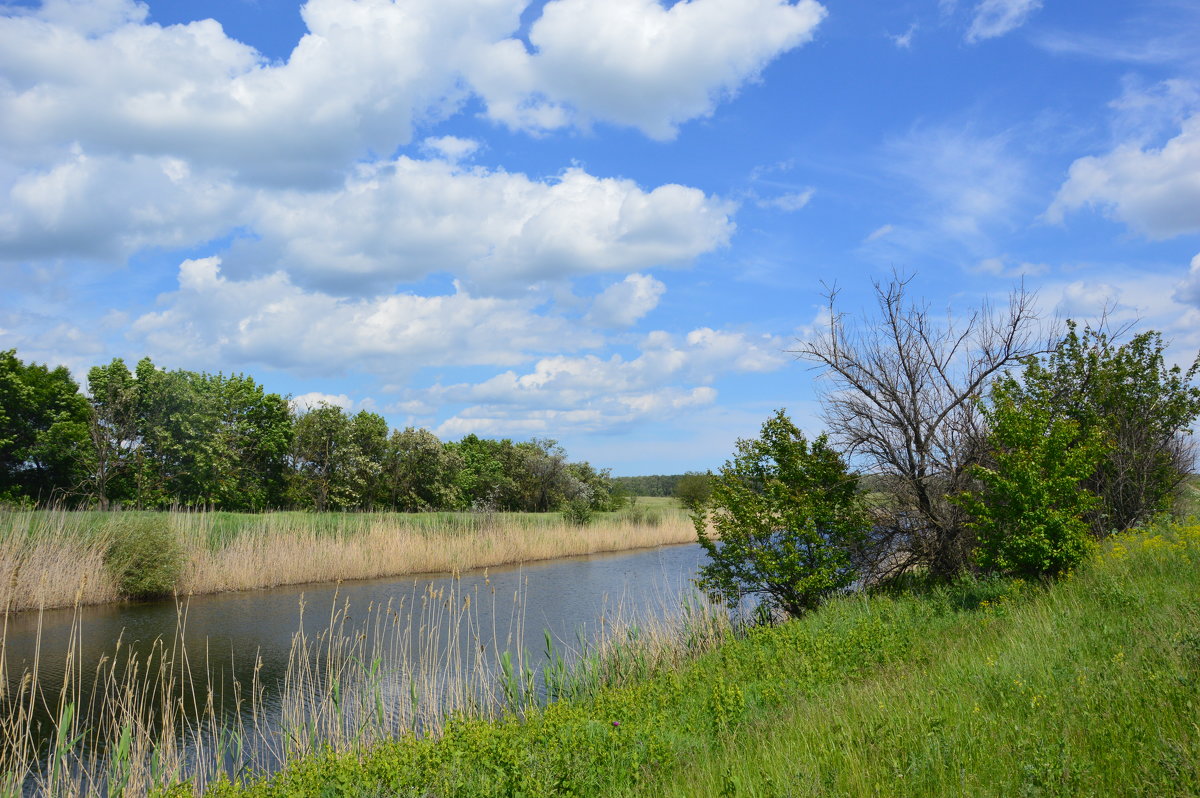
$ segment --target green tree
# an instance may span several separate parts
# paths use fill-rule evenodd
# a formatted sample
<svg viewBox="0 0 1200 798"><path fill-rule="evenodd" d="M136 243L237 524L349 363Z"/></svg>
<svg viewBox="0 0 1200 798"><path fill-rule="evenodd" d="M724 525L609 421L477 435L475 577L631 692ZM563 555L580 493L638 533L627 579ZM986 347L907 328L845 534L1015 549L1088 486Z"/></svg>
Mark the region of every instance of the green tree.
<svg viewBox="0 0 1200 798"><path fill-rule="evenodd" d="M711 477L708 473L688 472L680 477L676 483L673 492L674 497L680 501L687 509L694 511L708 501L712 490Z"/></svg>
<svg viewBox="0 0 1200 798"><path fill-rule="evenodd" d="M609 469L597 469L586 461L567 463L568 482L564 490L564 502L585 501L592 511L605 512L618 510L627 503L628 497L617 489L613 482Z"/></svg>
<svg viewBox="0 0 1200 798"><path fill-rule="evenodd" d="M977 543L976 562L984 570L1028 578L1059 576L1074 567L1085 557L1092 544L1085 515L1100 499L1082 485L1107 456L1108 444L1100 429L1082 431L1074 420L1057 416L1047 397L1023 388L1013 377L1005 377L992 388L990 403L981 410L989 429L987 463L974 466L971 471L982 487L958 496L958 502L969 512Z"/></svg>
<svg viewBox="0 0 1200 798"><path fill-rule="evenodd" d="M857 492L857 480L823 435L809 443L781 409L763 424L759 438L738 440L736 455L713 477L711 498L693 516L699 542L709 557L700 570L699 586L736 607L745 596L760 596L768 605L795 616L815 608L828 594L851 584L856 577L855 560L869 523Z"/></svg>
<svg viewBox="0 0 1200 798"><path fill-rule="evenodd" d="M672 496L676 484L683 475L647 475L643 476L625 476L612 478L615 488L627 496L637 496L660 497Z"/></svg>
<svg viewBox="0 0 1200 798"><path fill-rule="evenodd" d="M85 478L84 461L88 439L88 403L65 367L50 368L40 364L26 364L16 357L15 350L0 351L0 497L16 498L20 496L43 502L67 499Z"/></svg>
<svg viewBox="0 0 1200 798"><path fill-rule="evenodd" d="M1111 442L1106 454L1083 481L1083 486L1100 498L1085 515L1095 536L1132 527L1169 508L1173 498L1195 463L1190 427L1200 412L1200 389L1194 383L1200 364L1200 356L1186 369L1165 364L1165 345L1159 332L1147 331L1118 346L1106 332L1085 328L1082 332L1069 320L1067 333L1046 358L1027 358L1021 380L1010 387L1014 402L1023 406L1045 404L1053 417L1073 421L1080 442L1099 432Z"/></svg>
<svg viewBox="0 0 1200 798"><path fill-rule="evenodd" d="M387 489L384 474L388 428L385 420L377 414L365 410L349 417L341 407L322 403L297 417L294 422L290 458L292 469L292 494L296 501L319 512L331 509L372 509Z"/></svg>
<svg viewBox="0 0 1200 798"><path fill-rule="evenodd" d="M333 508L342 508L352 505L357 499L346 478L353 459L353 449L349 433L349 420L341 407L322 403L298 416L294 422L294 431L290 459L292 467L292 493L298 503L320 512Z"/></svg>
<svg viewBox="0 0 1200 798"><path fill-rule="evenodd" d="M139 508L210 503L210 496L214 491L214 471L220 470L213 449L219 446L211 418L206 418L205 389L200 375L180 370L168 371L156 367L149 358L142 358L135 367L136 389L136 423L138 443L135 452L135 502Z"/></svg>
<svg viewBox="0 0 1200 798"><path fill-rule="evenodd" d="M429 430L409 427L402 431L393 431L389 442L387 462L389 499L392 508L410 512L455 508L460 500L456 479L462 466L462 459L454 448L446 446Z"/></svg>
<svg viewBox="0 0 1200 798"><path fill-rule="evenodd" d="M219 382L220 411L218 415L219 431L225 442L220 448L227 456L226 465L233 477L222 482L225 489L218 498L218 505L229 509L260 511L283 503L287 468L286 460L292 438L292 418L287 401L277 394L267 392L250 377L236 375Z"/></svg>
<svg viewBox="0 0 1200 798"><path fill-rule="evenodd" d="M88 373L88 385L90 410L88 422L89 439L91 443L86 460L87 468L87 480L91 494L101 509L108 509L112 502L130 498L133 494L130 471L136 459L139 446L138 435L138 384L122 359L116 358L107 365L93 367Z"/></svg>
<svg viewBox="0 0 1200 798"><path fill-rule="evenodd" d="M180 404L188 410L185 426L175 428L171 438L182 442L171 461L173 475L168 487L173 503L217 507L232 510L260 510L281 500L286 459L291 435L291 415L286 402L276 394L268 394L248 376L184 372L178 372L178 383L186 399Z"/></svg>
<svg viewBox="0 0 1200 798"><path fill-rule="evenodd" d="M516 444L514 448L516 458L509 473L515 487L509 509L531 512L550 512L581 491L580 487L569 473L566 451L553 439L533 438L529 441Z"/></svg>
<svg viewBox="0 0 1200 798"><path fill-rule="evenodd" d="M464 508L509 509L514 504L515 484L512 475L514 470L511 466L515 459L514 445L510 439L496 440L481 438L474 434L469 434L459 441L448 445L461 460L462 466L457 475L456 484Z"/></svg>
<svg viewBox="0 0 1200 798"><path fill-rule="evenodd" d="M159 369L146 357L136 367L136 423L138 444L135 451L135 502L142 507L177 505L218 507L235 510L259 510L282 501L286 462L291 433L291 414L286 402L276 394L268 394L249 376Z"/></svg>
<svg viewBox="0 0 1200 798"><path fill-rule="evenodd" d="M389 425L381 415L365 410L361 410L349 419L348 437L351 448L346 478L352 485L352 490L356 497L355 506L364 510L374 509L387 498L387 482L385 468L388 451Z"/></svg>

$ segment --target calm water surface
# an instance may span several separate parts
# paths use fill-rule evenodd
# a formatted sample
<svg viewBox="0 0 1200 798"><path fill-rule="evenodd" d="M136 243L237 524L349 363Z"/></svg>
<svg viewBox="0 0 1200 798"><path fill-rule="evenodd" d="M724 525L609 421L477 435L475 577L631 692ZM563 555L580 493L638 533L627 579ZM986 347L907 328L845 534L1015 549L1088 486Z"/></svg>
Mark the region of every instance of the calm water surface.
<svg viewBox="0 0 1200 798"><path fill-rule="evenodd" d="M26 613L8 617L3 644L9 684L36 663L40 681L47 696L57 696L70 650L74 649L74 671L90 678L101 658L112 658L117 646L145 653L159 639L170 645L181 626L194 681L215 686L219 713L225 718L238 711L232 688L235 678L245 685L257 664L268 710L285 676L294 640L301 627L313 639L328 627L333 608L344 611L349 629L371 618L371 608L390 605L402 614L421 613L422 599L430 590L472 597L472 630L468 634L496 660L502 651L525 654L525 662L535 670L544 663L545 631L554 636L556 650L569 654L619 616L626 619L678 609L704 555L699 545L689 544L617 553L590 555L468 573L411 576L334 584L309 584L246 592L195 596L181 600ZM421 620L413 619L412 635L420 635Z"/></svg>

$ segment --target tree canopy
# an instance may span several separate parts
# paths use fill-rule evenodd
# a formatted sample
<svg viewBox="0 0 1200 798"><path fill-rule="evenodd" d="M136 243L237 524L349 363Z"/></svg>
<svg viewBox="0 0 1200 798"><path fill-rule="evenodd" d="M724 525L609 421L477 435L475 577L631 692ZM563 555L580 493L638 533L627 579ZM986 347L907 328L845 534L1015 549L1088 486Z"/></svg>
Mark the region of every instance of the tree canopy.
<svg viewBox="0 0 1200 798"><path fill-rule="evenodd" d="M698 585L735 607L747 596L757 596L772 607L796 616L817 606L827 595L852 583L856 577L855 554L863 540L869 523L857 487L857 480L823 435L810 443L781 409L763 424L759 438L738 440L736 455L711 479L711 494L693 515L698 538L709 558L700 571Z"/></svg>
<svg viewBox="0 0 1200 798"><path fill-rule="evenodd" d="M457 442L444 442L425 429L391 430L384 416L364 409L352 414L333 404L300 409L245 375L162 369L145 357L131 370L121 358L89 369L86 396L64 367L24 364L12 350L0 353L0 500L114 507L162 508L175 506L254 511L285 507L318 510L422 510L489 509L519 511L554 511L573 501L594 510L611 508L616 499L608 471L570 460L557 441L535 438L524 442L468 436Z"/></svg>

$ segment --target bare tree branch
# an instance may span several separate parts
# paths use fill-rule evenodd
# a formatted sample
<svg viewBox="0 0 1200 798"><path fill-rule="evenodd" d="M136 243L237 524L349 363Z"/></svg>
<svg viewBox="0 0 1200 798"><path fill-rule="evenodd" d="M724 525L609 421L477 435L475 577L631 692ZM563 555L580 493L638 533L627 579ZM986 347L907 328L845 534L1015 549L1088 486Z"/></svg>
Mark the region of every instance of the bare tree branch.
<svg viewBox="0 0 1200 798"><path fill-rule="evenodd" d="M1013 291L1003 312L986 302L962 319L949 314L944 321L934 321L927 303L910 302L906 293L913 276L894 274L890 282L873 284L879 313L851 325L838 309L838 289L826 286L829 330L797 344L792 353L818 367L829 384L822 401L825 422L830 433L866 471L887 479L894 506L878 510L873 570L876 578L920 564L939 574L949 574L965 568L970 541L962 510L947 499L966 488L969 465L978 457L984 435L975 404L988 383L1002 371L1027 357L1048 351L1050 342L1042 337L1034 296L1021 285Z"/></svg>

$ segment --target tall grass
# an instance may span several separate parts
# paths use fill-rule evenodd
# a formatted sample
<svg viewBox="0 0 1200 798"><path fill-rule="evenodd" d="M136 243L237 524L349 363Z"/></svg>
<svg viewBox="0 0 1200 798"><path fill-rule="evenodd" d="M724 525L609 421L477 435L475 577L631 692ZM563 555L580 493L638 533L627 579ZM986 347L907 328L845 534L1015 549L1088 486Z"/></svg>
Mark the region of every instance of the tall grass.
<svg viewBox="0 0 1200 798"><path fill-rule="evenodd" d="M680 511L603 514L587 527L568 523L557 513L314 514L285 512L257 515L211 512L146 513L0 509L0 608L11 611L110 602L130 593L121 573L106 566L132 533L145 532L146 518L163 525L169 539L154 549L163 552L178 548L182 558L178 574L170 579L179 595L421 573L450 572L561 557L693 541L695 531ZM174 558L162 557L162 571L172 571Z"/></svg>

